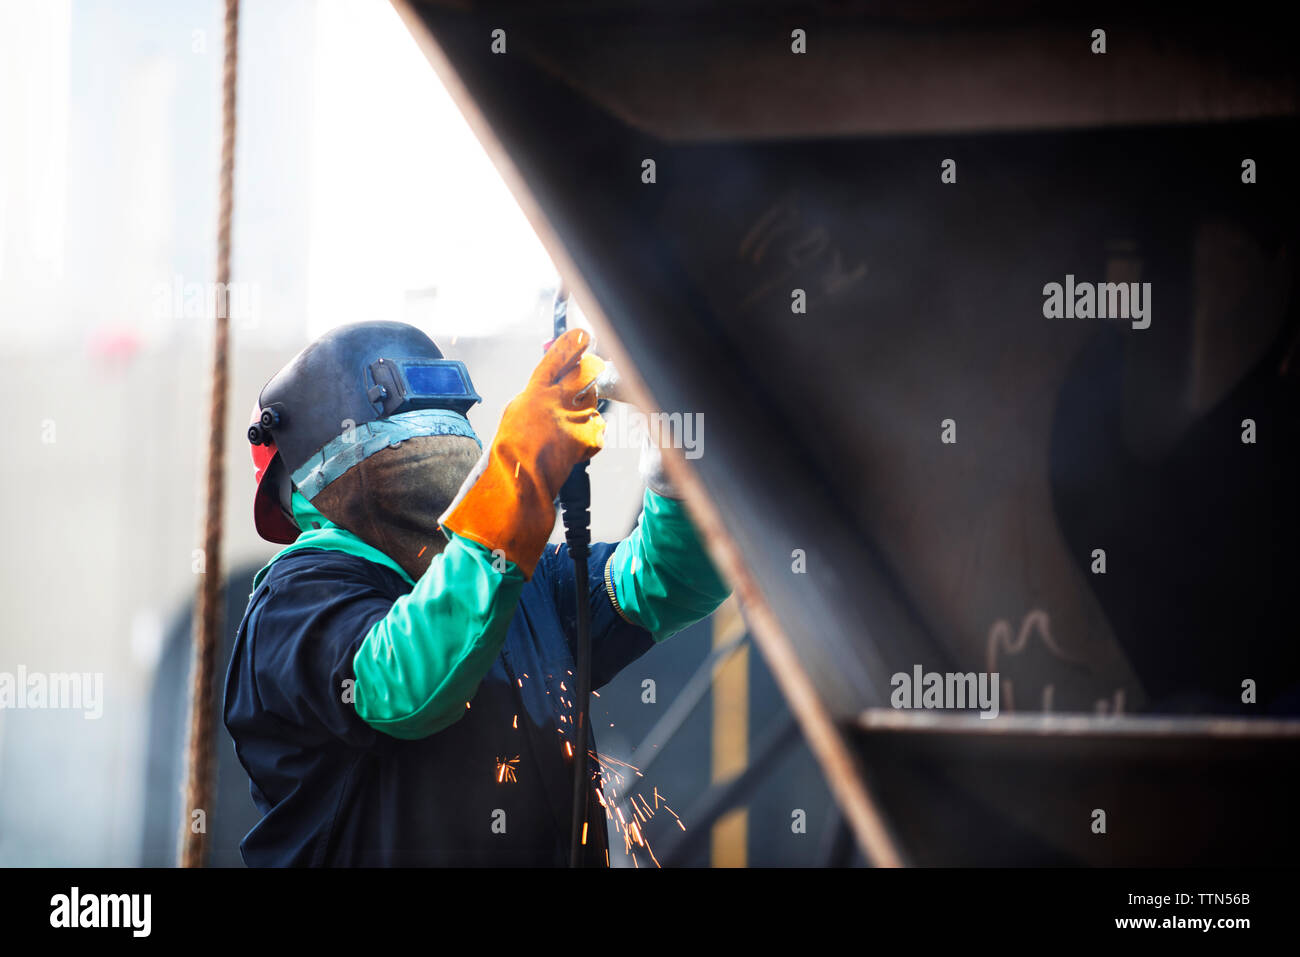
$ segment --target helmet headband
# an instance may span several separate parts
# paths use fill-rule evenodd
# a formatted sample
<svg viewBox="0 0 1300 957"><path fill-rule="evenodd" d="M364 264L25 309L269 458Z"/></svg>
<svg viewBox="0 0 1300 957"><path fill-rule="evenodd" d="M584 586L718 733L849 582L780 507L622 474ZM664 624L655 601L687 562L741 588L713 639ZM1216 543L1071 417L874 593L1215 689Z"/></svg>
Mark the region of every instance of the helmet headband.
<svg viewBox="0 0 1300 957"><path fill-rule="evenodd" d="M358 425L336 437L308 459L306 463L291 475L299 491L310 501L322 490L350 469L384 448L398 445L403 441L414 437L452 435L472 438L482 449L482 443L465 417L457 412L444 409L417 409Z"/></svg>

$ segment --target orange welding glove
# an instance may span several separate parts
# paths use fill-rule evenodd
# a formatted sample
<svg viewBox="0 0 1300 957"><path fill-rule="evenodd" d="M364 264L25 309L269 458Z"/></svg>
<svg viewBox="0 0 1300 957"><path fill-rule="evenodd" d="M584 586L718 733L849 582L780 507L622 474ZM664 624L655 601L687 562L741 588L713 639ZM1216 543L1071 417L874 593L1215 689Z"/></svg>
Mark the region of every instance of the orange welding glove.
<svg viewBox="0 0 1300 957"><path fill-rule="evenodd" d="M526 388L507 405L496 435L440 521L444 529L494 550L498 549L530 579L555 524L554 501L574 465L590 458L602 448L605 423L596 408L597 397L593 382L605 364L595 355L583 355L592 340L587 331L573 328L555 340L531 376Z"/></svg>

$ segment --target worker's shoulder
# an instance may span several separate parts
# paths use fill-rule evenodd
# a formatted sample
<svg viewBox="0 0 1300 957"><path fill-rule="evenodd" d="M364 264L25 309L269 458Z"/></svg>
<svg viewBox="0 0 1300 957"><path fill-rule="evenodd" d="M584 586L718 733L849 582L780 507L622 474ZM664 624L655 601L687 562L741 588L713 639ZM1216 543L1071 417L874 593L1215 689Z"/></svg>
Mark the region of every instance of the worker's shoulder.
<svg viewBox="0 0 1300 957"><path fill-rule="evenodd" d="M410 589L403 578L391 569L361 557L332 549L303 548L284 555L273 562L262 584L268 598L276 596L303 598L324 602L351 594L372 592L394 600Z"/></svg>
<svg viewBox="0 0 1300 957"><path fill-rule="evenodd" d="M343 645L357 641L378 620L409 587L394 571L365 559L335 550L302 548L277 557L253 593L238 636L248 644L250 664L257 673L274 672L300 652L304 642L318 650L332 639Z"/></svg>

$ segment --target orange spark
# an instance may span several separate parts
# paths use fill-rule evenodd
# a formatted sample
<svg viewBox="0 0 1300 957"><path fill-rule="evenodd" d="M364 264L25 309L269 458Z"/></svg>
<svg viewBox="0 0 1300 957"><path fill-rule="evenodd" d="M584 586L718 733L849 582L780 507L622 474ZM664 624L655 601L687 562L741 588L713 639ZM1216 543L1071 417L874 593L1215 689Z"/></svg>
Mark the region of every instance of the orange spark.
<svg viewBox="0 0 1300 957"><path fill-rule="evenodd" d="M602 753L597 752L595 756L603 762L608 762L629 768L634 771L638 770L636 767L622 761L620 761Z"/></svg>
<svg viewBox="0 0 1300 957"><path fill-rule="evenodd" d="M674 812L672 810L665 802L664 807L677 821L680 828L684 831L686 830L684 825L677 814Z"/></svg>
<svg viewBox="0 0 1300 957"><path fill-rule="evenodd" d="M498 783L503 783L507 782L516 783L517 779L515 769L520 760L518 755L511 759L497 758L497 779Z"/></svg>

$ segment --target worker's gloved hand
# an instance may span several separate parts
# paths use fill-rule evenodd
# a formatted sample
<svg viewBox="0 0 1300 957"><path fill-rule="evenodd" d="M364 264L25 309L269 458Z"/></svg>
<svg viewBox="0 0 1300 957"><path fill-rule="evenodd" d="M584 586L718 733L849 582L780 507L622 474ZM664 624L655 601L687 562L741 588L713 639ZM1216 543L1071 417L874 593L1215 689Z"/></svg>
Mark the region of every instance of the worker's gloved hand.
<svg viewBox="0 0 1300 957"><path fill-rule="evenodd" d="M647 434L642 434L638 470L646 486L657 494L667 498L679 500L684 497L670 479L664 467L662 453L659 444Z"/></svg>
<svg viewBox="0 0 1300 957"><path fill-rule="evenodd" d="M670 440L671 436L650 435L648 430L641 433L641 443L638 470L647 487L663 497L681 500L682 495L669 478L663 464L660 442ZM649 412L638 405L614 364L607 362L595 381L600 398L628 404L636 408L643 420L648 420Z"/></svg>
<svg viewBox="0 0 1300 957"><path fill-rule="evenodd" d="M555 523L554 500L575 464L590 458L603 447L604 421L596 409L597 393L592 384L605 365L598 357L584 354L592 339L586 330L572 329L556 339L535 369L526 388L507 405L494 440L466 480L454 502L439 521L443 528L494 550L499 549L530 578Z"/></svg>

